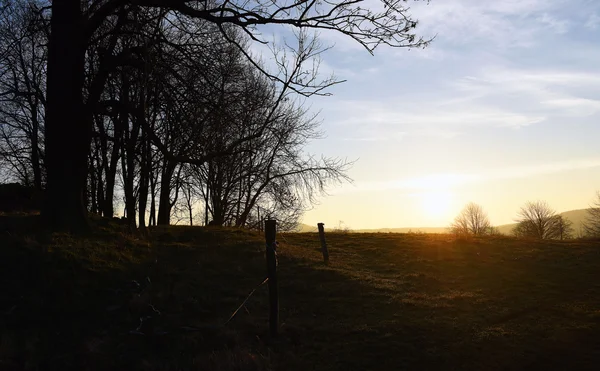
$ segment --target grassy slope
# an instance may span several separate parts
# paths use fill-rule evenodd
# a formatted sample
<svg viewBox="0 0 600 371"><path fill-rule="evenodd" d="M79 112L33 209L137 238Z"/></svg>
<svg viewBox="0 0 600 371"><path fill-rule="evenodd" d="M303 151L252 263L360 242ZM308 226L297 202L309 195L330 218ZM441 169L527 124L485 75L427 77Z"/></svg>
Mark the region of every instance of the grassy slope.
<svg viewBox="0 0 600 371"><path fill-rule="evenodd" d="M409 233L413 232L418 233L440 233L444 234L449 232L448 226L444 227L434 227L392 228L364 229L351 229L350 232L357 233ZM573 223L574 236L583 235L583 224L587 218L588 209L579 209L577 210L572 210L560 213L559 214L568 219ZM511 224L506 224L495 226L501 234L509 235L513 235L513 229L518 223L509 223ZM316 232L318 227L300 223L297 229L297 232ZM325 228L332 228L330 226Z"/></svg>
<svg viewBox="0 0 600 371"><path fill-rule="evenodd" d="M281 234L279 256L282 334L276 341L267 336L267 289L261 286L231 323L221 325L249 292L264 277L263 240L259 234L240 231L177 227L153 230L150 239L136 239L120 232L113 225L84 240L58 234L41 242L33 238L3 234L0 252L0 311L2 331L0 341L0 369L137 369L150 370L203 369L226 370L280 370L515 369L538 368L555 369L596 369L600 358L600 250L597 242L542 243L517 241L510 238L464 241L441 235L327 234L332 262L327 267L321 262L317 234ZM144 335L130 333L145 315L153 316L139 329ZM138 289L127 284L136 279L145 290ZM156 313L146 304L151 303L161 314ZM182 327L195 327L196 331L186 331Z"/></svg>
<svg viewBox="0 0 600 371"><path fill-rule="evenodd" d="M573 232L574 236L578 236L583 234L583 225L588 216L588 209L579 209L577 210L572 210L560 213L559 214L571 221L573 224ZM511 223L498 226L497 227L500 233L508 235L512 235L514 227L516 227L517 223Z"/></svg>

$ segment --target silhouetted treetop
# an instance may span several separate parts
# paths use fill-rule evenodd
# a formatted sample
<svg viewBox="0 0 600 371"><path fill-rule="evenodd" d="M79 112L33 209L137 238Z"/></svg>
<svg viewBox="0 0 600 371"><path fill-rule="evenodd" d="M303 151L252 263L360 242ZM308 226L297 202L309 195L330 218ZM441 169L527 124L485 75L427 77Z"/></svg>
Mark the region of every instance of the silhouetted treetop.
<svg viewBox="0 0 600 371"><path fill-rule="evenodd" d="M183 179L181 162L201 167L209 162L218 163L221 157L254 154L263 148L258 143L278 121L286 127L285 112L292 112L302 104L296 98L328 94L325 89L341 81L318 74L319 55L329 47L320 45L318 32L338 32L354 40L371 53L380 45L395 47L424 47L430 42L414 33L418 22L410 16L406 0L379 1L353 0L289 0L281 1L245 0L193 1L183 0L65 0L60 1L20 0L39 14L46 56L43 101L32 103L44 111L43 134L43 163L46 173L36 172L36 184L43 178L48 196L42 212L45 222L54 230L88 231L86 201L95 193L91 209L112 215L111 194L120 157L129 215L135 212L137 166L143 167L141 205L148 196L145 189L151 187L150 198L156 193L156 186L174 191L173 198L166 190L159 204L171 205L177 197ZM284 170L278 168L281 178L269 177L264 189L283 205L296 198L289 191L300 184L311 184L320 190L322 181L339 176L347 163L319 161L310 156ZM244 123L244 104L231 104L239 92L248 91L244 85L257 84L269 103L252 111L260 120L253 118L254 125L235 131L236 122ZM250 40L269 45L274 57L273 71L266 68L248 47ZM283 33L292 32L281 44L267 42L262 35L263 25L280 25ZM164 161L159 184L153 164L156 156ZM236 182L236 189L249 189L253 181ZM231 64L235 59L235 49L248 63ZM169 205L158 219L168 221ZM243 214L244 207L236 204L235 214ZM99 172L93 164L102 164L105 173ZM220 133L213 142L207 133ZM35 132L43 132L40 124ZM39 135L27 140L32 143ZM221 59L219 55L233 56Z"/></svg>
<svg viewBox="0 0 600 371"><path fill-rule="evenodd" d="M134 5L167 9L190 17L203 19L218 25L232 24L241 27L253 40L264 42L253 26L271 24L279 24L302 28L308 28L338 31L354 39L372 53L375 48L382 44L394 47L423 47L430 41L417 36L414 32L418 22L408 14L409 8L405 5L407 0L385 0L367 4L362 0L329 1L325 0L273 1L228 1L150 0L110 0L92 2L86 12L89 17L87 32L91 33L111 14L120 7L127 5Z"/></svg>

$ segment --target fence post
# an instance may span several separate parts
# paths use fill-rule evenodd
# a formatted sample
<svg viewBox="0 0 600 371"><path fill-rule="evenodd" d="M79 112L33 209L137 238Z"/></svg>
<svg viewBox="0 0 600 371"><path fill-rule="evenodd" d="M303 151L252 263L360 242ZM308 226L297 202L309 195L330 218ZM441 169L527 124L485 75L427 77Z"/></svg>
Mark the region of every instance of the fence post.
<svg viewBox="0 0 600 371"><path fill-rule="evenodd" d="M276 337L278 333L278 311L279 307L278 296L277 271L276 240L276 220L265 220L266 259L267 265L269 296L269 324L271 336Z"/></svg>
<svg viewBox="0 0 600 371"><path fill-rule="evenodd" d="M322 252L324 260L324 261L327 265L329 261L329 257L324 231L324 223L318 223L318 228L321 245Z"/></svg>

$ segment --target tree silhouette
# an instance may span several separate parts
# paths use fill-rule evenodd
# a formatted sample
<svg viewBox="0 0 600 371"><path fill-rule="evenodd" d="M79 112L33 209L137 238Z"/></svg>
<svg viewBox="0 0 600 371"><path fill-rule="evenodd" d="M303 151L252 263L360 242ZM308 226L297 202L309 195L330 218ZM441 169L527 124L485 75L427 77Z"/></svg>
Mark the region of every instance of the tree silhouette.
<svg viewBox="0 0 600 371"><path fill-rule="evenodd" d="M32 186L39 191L44 183L44 149L43 138L44 126L46 75L46 50L44 46L47 41L47 27L35 2L8 3L0 12L0 160L15 179L28 186Z"/></svg>
<svg viewBox="0 0 600 371"><path fill-rule="evenodd" d="M574 234L574 230L572 221L566 218L561 215L555 215L554 228L555 232L552 237L552 238L561 240L573 238Z"/></svg>
<svg viewBox="0 0 600 371"><path fill-rule="evenodd" d="M586 235L592 237L600 237L600 190L596 194L596 198L592 204L588 207L587 214L585 221L583 225L584 229Z"/></svg>
<svg viewBox="0 0 600 371"><path fill-rule="evenodd" d="M540 239L562 239L569 238L572 234L572 223L568 220L559 215L544 201L537 201L535 202L527 202L520 210L518 214L517 226L513 230L513 234L518 237L526 237Z"/></svg>
<svg viewBox="0 0 600 371"><path fill-rule="evenodd" d="M488 234L491 229L491 224L487 215L481 206L472 202L468 203L454 220L450 227L451 233L458 235L468 235L479 236Z"/></svg>
<svg viewBox="0 0 600 371"><path fill-rule="evenodd" d="M370 52L382 44L394 47L424 47L428 41L417 37L414 32L417 22L410 18L402 0L383 1L381 6L371 8L360 1L351 0L332 2L304 1L284 3L270 3L239 1L228 1L220 3L206 2L151 0L110 0L87 2L75 0L52 1L50 24L51 29L48 47L46 121L45 134L47 181L47 196L42 215L51 228L78 231L88 229L85 201L87 184L88 160L93 134L93 112L90 108L96 106L96 100L103 90L110 70L109 55L99 55L100 66L94 79L92 94L83 97L86 53L101 38L120 33L120 19L126 20L126 24L135 18L129 16L136 8L152 8L167 11L174 17L203 20L216 26L227 41L234 45L239 45L228 33L228 27L236 27L255 41L261 42L256 26L270 24L287 25L300 29L337 31L355 40ZM296 74L296 78L286 80L262 68L247 52L240 48L251 64L285 87L302 95L322 94L327 85L305 80L301 74ZM206 153L198 160L207 161L211 156ZM234 151L232 145L217 153Z"/></svg>

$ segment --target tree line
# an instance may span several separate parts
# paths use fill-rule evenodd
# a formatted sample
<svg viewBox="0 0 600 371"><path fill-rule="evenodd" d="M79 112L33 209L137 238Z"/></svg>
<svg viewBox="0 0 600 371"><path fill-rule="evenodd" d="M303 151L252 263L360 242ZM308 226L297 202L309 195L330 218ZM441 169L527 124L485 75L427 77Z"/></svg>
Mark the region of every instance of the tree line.
<svg viewBox="0 0 600 371"><path fill-rule="evenodd" d="M116 215L116 200L122 199L129 227L170 224L176 216L193 224L198 203L203 205L203 224L249 226L266 216L278 218L282 227L292 226L304 210L332 183L350 180L346 173L352 162L338 158L317 157L306 153L306 144L320 137L318 117L306 106L306 98L328 94L327 88L341 81L319 72L319 57L326 49L311 30L328 29L351 37L371 52L380 44L401 47L424 47L428 41L416 37L413 31L417 23L411 19L401 1L385 1L386 7L372 10L353 1L327 2L304 1L285 3L189 1L69 0L51 2L42 0L4 1L0 8L0 168L3 176L44 192L42 214L48 227L76 232L88 229L87 212L109 217ZM267 24L284 24L298 30L282 44L266 43L256 27ZM269 45L272 63L268 67L251 49L252 42Z"/></svg>
<svg viewBox="0 0 600 371"><path fill-rule="evenodd" d="M561 240L575 238L575 232L572 221L559 214L544 201L527 201L517 212L516 225L512 230L512 234L517 237L541 239L548 239ZM451 224L449 228L452 234L463 236L481 236L499 234L498 229L492 225L483 207L475 203L471 202L464 207ZM600 192L597 192L595 200L586 211L586 217L580 237L590 237L595 238L600 237Z"/></svg>

